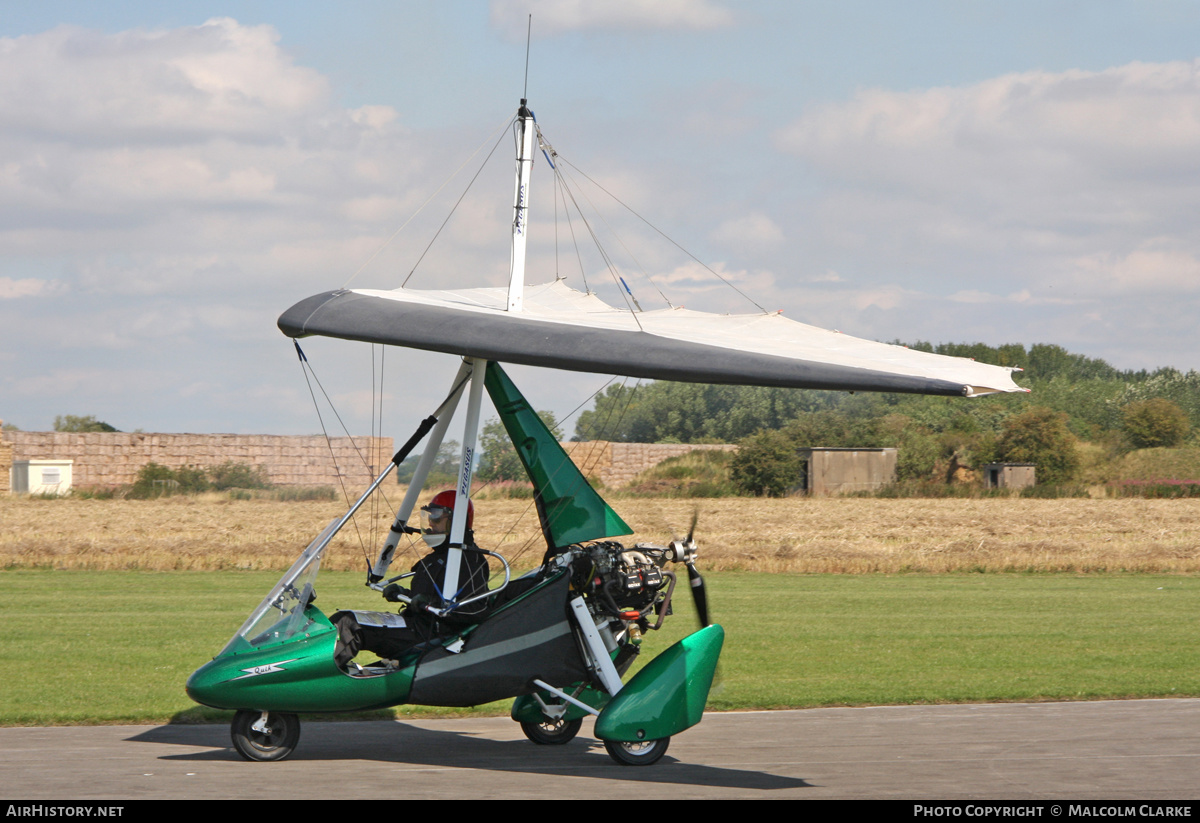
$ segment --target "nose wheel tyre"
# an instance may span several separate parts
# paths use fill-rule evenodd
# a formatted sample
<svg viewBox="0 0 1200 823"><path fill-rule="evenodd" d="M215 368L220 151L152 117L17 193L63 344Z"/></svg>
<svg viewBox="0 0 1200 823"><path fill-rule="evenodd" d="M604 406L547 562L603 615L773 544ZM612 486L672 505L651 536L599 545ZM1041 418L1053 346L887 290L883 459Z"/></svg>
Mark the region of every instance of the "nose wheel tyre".
<svg viewBox="0 0 1200 823"><path fill-rule="evenodd" d="M556 720L544 719L537 723L524 721L520 723L523 733L533 742L540 745L562 745L573 739L581 728L582 719L568 720L560 718Z"/></svg>
<svg viewBox="0 0 1200 823"><path fill-rule="evenodd" d="M241 710L236 713L231 728L232 743L242 757L251 761L277 761L287 758L294 750L300 737L300 722L295 714L272 712L268 714L258 711Z"/></svg>
<svg viewBox="0 0 1200 823"><path fill-rule="evenodd" d="M667 737L650 741L628 742L604 741L605 748L612 759L621 765L630 766L646 766L657 762L666 752L671 738Z"/></svg>

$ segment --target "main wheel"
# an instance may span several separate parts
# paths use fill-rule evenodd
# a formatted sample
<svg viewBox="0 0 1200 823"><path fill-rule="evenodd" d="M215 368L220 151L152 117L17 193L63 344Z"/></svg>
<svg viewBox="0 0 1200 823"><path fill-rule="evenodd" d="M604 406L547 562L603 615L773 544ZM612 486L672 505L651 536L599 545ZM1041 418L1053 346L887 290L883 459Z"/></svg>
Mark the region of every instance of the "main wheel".
<svg viewBox="0 0 1200 823"><path fill-rule="evenodd" d="M523 721L520 723L522 730L528 739L539 745L561 745L567 743L577 735L582 725L582 719L568 720L561 718L554 720L544 718L539 723Z"/></svg>
<svg viewBox="0 0 1200 823"><path fill-rule="evenodd" d="M240 710L236 713L230 730L234 747L243 758L253 761L277 761L287 758L293 751L298 742L300 734L300 722L295 714L272 712L265 716L259 711Z"/></svg>
<svg viewBox="0 0 1200 823"><path fill-rule="evenodd" d="M628 742L604 741L605 748L612 759L621 765L632 766L642 766L654 764L666 753L670 740L670 736L656 740Z"/></svg>

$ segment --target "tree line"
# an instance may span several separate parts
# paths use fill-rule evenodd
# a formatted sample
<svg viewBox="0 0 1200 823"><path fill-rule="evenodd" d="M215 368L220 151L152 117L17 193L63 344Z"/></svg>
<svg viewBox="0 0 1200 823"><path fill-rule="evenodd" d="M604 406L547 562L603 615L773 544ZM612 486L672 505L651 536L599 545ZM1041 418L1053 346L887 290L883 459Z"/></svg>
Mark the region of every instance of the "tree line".
<svg viewBox="0 0 1200 823"><path fill-rule="evenodd" d="M1036 462L1040 483L1067 483L1079 479L1085 453L1079 445L1089 443L1091 460L1113 459L1133 449L1197 444L1200 427L1200 373L1172 369L1122 371L1101 360L1073 353L1055 345L931 344L919 341L909 348L1024 369L1014 377L1031 393L995 395L974 399L879 393L858 393L656 382L637 386L611 385L577 421L575 439L629 442L738 443L742 446L731 470L744 491L760 494L782 494L784 484L802 470L797 450L804 447L897 447L899 480L951 481L960 468L977 468L989 462Z"/></svg>

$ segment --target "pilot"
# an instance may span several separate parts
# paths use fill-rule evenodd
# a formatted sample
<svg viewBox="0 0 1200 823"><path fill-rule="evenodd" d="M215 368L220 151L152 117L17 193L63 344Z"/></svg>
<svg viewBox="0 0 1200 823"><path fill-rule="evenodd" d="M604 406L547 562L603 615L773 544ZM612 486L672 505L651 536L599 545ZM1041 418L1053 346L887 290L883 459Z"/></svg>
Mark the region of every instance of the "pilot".
<svg viewBox="0 0 1200 823"><path fill-rule="evenodd" d="M486 606L484 600L467 604L441 617L436 617L425 609L427 605L443 607L447 600L460 601L487 592L490 573L486 556L474 543L473 528L474 506L468 502L460 565L458 592L442 596L449 549L449 541L457 496L453 489L439 492L426 506L421 507L422 539L434 550L411 567L411 589L393 583L383 590L383 597L391 602L402 602L401 597L409 598L409 603L402 614L352 611L339 611L330 618L338 630L339 636L334 659L344 669L360 650L373 651L382 658L393 659L416 644L430 639L448 630L475 622Z"/></svg>

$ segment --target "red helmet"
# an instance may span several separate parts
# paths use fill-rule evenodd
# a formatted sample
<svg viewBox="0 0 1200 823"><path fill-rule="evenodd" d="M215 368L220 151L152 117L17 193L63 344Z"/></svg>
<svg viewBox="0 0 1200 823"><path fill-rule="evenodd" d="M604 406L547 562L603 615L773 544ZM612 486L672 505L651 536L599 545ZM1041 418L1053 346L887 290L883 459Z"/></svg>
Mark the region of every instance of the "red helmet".
<svg viewBox="0 0 1200 823"><path fill-rule="evenodd" d="M431 519L439 519L447 514L453 514L457 496L455 490L445 490L435 495L428 505L421 509L428 513ZM468 508L466 529L473 529L474 503L468 499ZM443 510L439 513L438 509Z"/></svg>

